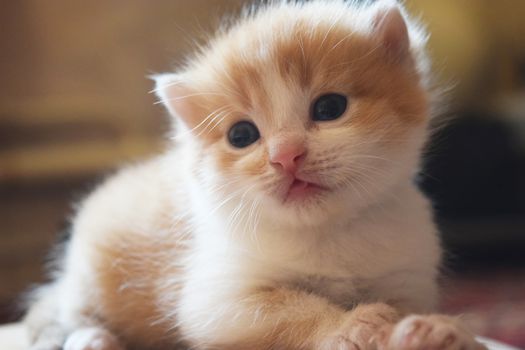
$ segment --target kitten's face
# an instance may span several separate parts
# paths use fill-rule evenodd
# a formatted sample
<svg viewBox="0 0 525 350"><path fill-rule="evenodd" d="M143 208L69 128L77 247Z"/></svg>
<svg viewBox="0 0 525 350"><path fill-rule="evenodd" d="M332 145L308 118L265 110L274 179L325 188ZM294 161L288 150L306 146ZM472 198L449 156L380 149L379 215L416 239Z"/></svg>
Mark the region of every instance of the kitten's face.
<svg viewBox="0 0 525 350"><path fill-rule="evenodd" d="M356 14L334 16L329 6L347 9L345 4L317 5L286 5L250 20L215 40L182 76L183 82L169 87L166 100L171 99L171 110L180 116L195 142L194 171L204 191L219 204L222 199L231 198L230 210L242 202L242 210L248 215L270 216L276 220L314 224L368 205L401 180L408 180L414 170L425 134L427 110L426 94L420 85L413 58L409 51L406 27L397 9L393 9L395 18L384 20L385 12L369 17L369 21L375 21L368 33L357 30L352 22Z"/></svg>

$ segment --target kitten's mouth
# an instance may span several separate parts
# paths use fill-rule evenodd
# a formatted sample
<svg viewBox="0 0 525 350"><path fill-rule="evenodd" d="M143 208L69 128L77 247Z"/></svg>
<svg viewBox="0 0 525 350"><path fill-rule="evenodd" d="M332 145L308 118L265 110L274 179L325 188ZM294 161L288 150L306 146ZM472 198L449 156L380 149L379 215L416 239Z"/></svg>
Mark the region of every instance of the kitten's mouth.
<svg viewBox="0 0 525 350"><path fill-rule="evenodd" d="M306 181L296 178L295 178L291 184L285 196L285 202L295 201L299 200L303 200L309 197L314 196L327 189L317 184Z"/></svg>

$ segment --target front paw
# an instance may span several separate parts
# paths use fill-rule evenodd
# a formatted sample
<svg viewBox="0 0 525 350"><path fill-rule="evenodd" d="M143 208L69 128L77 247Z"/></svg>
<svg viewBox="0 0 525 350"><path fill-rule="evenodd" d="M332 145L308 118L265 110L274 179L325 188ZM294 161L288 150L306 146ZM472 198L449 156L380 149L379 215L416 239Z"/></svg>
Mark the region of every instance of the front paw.
<svg viewBox="0 0 525 350"><path fill-rule="evenodd" d="M348 315L339 329L323 340L320 348L323 350L368 350L376 349L375 340L377 335L380 330L391 327L399 318L398 312L390 306L378 303L374 304L359 305L347 314Z"/></svg>
<svg viewBox="0 0 525 350"><path fill-rule="evenodd" d="M89 328L81 328L76 330L68 336L63 348L65 350L123 350L123 348L115 336L105 329L96 327L91 327Z"/></svg>
<svg viewBox="0 0 525 350"><path fill-rule="evenodd" d="M469 332L454 318L440 315L412 315L405 318L395 325L390 334L384 341L380 349L391 350L487 350L485 346L475 340L474 336Z"/></svg>

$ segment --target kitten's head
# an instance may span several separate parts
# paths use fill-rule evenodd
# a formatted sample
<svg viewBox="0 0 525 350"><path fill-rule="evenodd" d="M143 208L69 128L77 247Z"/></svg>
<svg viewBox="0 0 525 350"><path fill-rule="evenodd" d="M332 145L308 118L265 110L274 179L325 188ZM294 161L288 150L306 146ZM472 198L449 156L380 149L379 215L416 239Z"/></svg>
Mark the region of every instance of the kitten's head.
<svg viewBox="0 0 525 350"><path fill-rule="evenodd" d="M203 193L216 203L229 199L248 215L258 214L279 221L313 224L332 219L337 215L347 216L373 203L399 183L409 181L417 164L428 120L428 94L425 86L426 62L423 54L424 36L406 17L402 8L394 1L379 1L369 6L360 7L340 1L315 1L307 3L283 3L267 7L247 16L234 26L221 33L194 57L180 73L157 76L158 96L177 121L177 135L192 152L194 175Z"/></svg>

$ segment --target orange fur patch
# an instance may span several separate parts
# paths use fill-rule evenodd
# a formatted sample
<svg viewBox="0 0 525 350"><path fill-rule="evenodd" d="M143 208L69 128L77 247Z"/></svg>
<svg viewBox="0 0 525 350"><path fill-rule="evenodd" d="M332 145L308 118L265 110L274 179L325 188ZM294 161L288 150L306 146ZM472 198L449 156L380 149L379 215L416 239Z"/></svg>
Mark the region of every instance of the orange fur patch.
<svg viewBox="0 0 525 350"><path fill-rule="evenodd" d="M140 224L135 230L131 227L127 230L115 231L98 238L91 253L97 284L97 299L100 304L94 306L97 316L104 325L135 347L148 347L162 348L180 340L177 330L172 327L177 323L174 314L180 286L177 280L170 281L170 279L182 275L176 260L181 258L185 251L183 233L186 229L183 221L174 224L170 214L181 210L171 210L168 202L159 197L157 203L167 215L151 218L155 222L149 222L146 227L148 231L141 231ZM163 237L159 232L168 232L169 236ZM171 317L165 316L173 313Z"/></svg>

